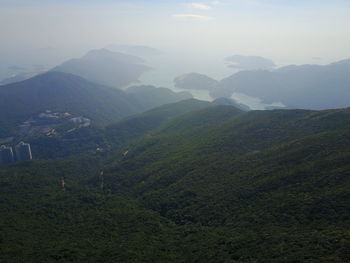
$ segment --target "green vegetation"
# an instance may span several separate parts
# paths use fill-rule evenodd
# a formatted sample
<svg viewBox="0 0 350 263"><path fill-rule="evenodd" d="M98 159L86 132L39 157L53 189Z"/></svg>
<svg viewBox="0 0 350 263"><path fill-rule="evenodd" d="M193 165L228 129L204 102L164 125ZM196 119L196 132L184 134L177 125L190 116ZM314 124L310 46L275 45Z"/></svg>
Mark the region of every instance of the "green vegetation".
<svg viewBox="0 0 350 263"><path fill-rule="evenodd" d="M175 103L164 105L137 115L132 116L125 119L115 124L106 127L106 139L114 146L119 145L117 146L125 145L134 139L147 135L149 136L149 133L157 128L163 124L171 121L177 117L189 112L212 106L209 102L200 101L193 99L189 99L191 100L186 100Z"/></svg>
<svg viewBox="0 0 350 263"><path fill-rule="evenodd" d="M1 189L0 246L1 250L0 257L0 262L121 262L125 261L140 262L144 257L152 261L165 262L173 257L167 250L174 246L168 244L172 239L166 237L172 234L174 225L152 212L139 207L135 202L113 195L84 187L85 181L98 172L95 160L83 160L78 161L50 162L35 162L11 169L3 170L1 174ZM66 182L66 191L62 190L60 186L60 178L63 174Z"/></svg>
<svg viewBox="0 0 350 263"><path fill-rule="evenodd" d="M30 140L29 141L31 145L32 152L35 159L44 159L63 158L68 157L74 155L89 154L93 154L97 152L103 152L109 149L109 145L108 141L104 138L105 131L103 128L96 126L89 127L85 127L81 128L69 133L60 133L52 137L42 136L35 137Z"/></svg>
<svg viewBox="0 0 350 263"><path fill-rule="evenodd" d="M350 109L322 111L284 110L243 112L231 106L214 106L196 101L187 101L165 106L133 117L85 137L93 136L109 145L110 149L105 153L45 161L34 161L0 169L0 261L7 262L230 262L258 263L283 262L350 262ZM67 190L62 189L60 181L64 177Z"/></svg>

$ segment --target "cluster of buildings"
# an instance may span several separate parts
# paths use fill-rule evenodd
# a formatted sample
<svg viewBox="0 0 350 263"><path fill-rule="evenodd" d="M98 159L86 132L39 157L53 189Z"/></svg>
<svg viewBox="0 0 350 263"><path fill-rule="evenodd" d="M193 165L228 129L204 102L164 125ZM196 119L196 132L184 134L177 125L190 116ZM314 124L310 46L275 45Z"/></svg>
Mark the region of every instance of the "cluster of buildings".
<svg viewBox="0 0 350 263"><path fill-rule="evenodd" d="M76 117L72 118L69 120L71 123L78 124L80 129L82 127L87 127L91 125L91 120L87 118L80 116L81 117Z"/></svg>
<svg viewBox="0 0 350 263"><path fill-rule="evenodd" d="M52 110L46 110L46 111L39 114L38 117L41 119L49 119L53 120L57 119L68 118L72 116L74 116L73 115L67 112L66 113L54 112L50 111Z"/></svg>
<svg viewBox="0 0 350 263"><path fill-rule="evenodd" d="M42 112L37 115L31 117L19 125L21 138L27 138L36 136L45 135L49 137L56 136L57 132L55 128L63 124L68 123L73 124L75 127L68 131L69 132L76 130L83 127L87 127L91 125L91 120L85 117L81 116L77 116L73 114L67 112L61 113L63 112L52 112L51 110L47 110L44 112Z"/></svg>
<svg viewBox="0 0 350 263"><path fill-rule="evenodd" d="M30 144L22 142L21 142L13 148L16 150L14 152L12 147L2 145L0 148L0 166L3 165L7 165L12 163L17 162L27 161L32 159L32 156Z"/></svg>

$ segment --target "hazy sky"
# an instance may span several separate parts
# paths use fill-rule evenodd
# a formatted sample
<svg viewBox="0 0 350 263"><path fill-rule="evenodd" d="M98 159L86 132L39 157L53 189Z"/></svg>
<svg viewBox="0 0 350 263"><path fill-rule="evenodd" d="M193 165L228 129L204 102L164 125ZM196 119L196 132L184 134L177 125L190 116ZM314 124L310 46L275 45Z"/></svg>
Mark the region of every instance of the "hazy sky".
<svg viewBox="0 0 350 263"><path fill-rule="evenodd" d="M126 1L120 0L0 0L0 33L1 37L0 52L1 59L9 60L9 55L17 56L33 49L45 51L56 50L84 51L90 48L100 48L112 43L125 44L140 44L153 46L165 49L175 49L188 50L196 53L259 55L286 62L290 61L302 63L323 63L350 57L350 0L225 0L211 1L130 0Z"/></svg>

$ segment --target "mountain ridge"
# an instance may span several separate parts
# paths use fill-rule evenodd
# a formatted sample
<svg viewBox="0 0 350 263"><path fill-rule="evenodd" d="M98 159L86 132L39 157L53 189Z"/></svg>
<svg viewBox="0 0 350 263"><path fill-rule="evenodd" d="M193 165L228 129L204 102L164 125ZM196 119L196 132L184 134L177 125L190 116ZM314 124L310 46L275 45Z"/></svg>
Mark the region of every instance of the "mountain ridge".
<svg viewBox="0 0 350 263"><path fill-rule="evenodd" d="M349 104L347 99L350 95L350 89L348 88L350 83L350 68L349 59L326 65L305 65L297 66L293 65L284 67L271 71L262 70L250 71L242 71L232 75L224 79L220 82L219 87L211 92L212 97L230 97L233 92L239 92L251 96L261 98L265 103L281 102L289 108L297 108L318 110L349 107Z"/></svg>
<svg viewBox="0 0 350 263"><path fill-rule="evenodd" d="M88 117L93 120L96 124L103 125L109 124L117 121L123 118L149 109L163 104L182 100L190 97L183 94L179 94L169 91L165 92L154 87L152 89L155 99L149 98L147 99L137 95L137 91L133 96L121 90L105 86L88 81L81 77L68 73L50 71L32 78L24 81L3 86L0 86L0 106L1 136L10 135L15 132L17 126L34 115L47 110L72 113Z"/></svg>
<svg viewBox="0 0 350 263"><path fill-rule="evenodd" d="M113 52L106 49L100 49L90 51L80 58L71 59L53 68L52 71L58 71L75 74L91 81L113 87L120 88L137 81L140 76L145 72L152 69L144 64L144 60L138 57L118 52Z"/></svg>

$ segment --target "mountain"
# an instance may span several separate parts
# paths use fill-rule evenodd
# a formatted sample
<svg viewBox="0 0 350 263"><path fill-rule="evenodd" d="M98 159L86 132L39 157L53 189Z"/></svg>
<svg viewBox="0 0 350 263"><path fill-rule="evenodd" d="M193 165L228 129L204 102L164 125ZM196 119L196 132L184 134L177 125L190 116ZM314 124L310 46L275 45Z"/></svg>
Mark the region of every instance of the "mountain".
<svg viewBox="0 0 350 263"><path fill-rule="evenodd" d="M250 96L261 98L266 103L280 102L290 108L294 108L313 109L318 110L336 108L342 108L350 106L348 99L350 95L350 60L339 61L325 66L315 65L289 66L272 71L266 71L262 70L254 71L245 71L239 72L221 81L218 89L212 91L212 97L230 97L234 91L246 94Z"/></svg>
<svg viewBox="0 0 350 263"><path fill-rule="evenodd" d="M145 61L138 57L117 52L113 52L106 49L102 49L98 50L92 50L82 57L77 59L71 59L52 69L52 71L58 71L77 75L94 82L114 87L121 88L131 83L139 81L137 80L145 71L150 70L150 67L144 65Z"/></svg>
<svg viewBox="0 0 350 263"><path fill-rule="evenodd" d="M106 124L117 120L140 111L123 91L102 86L98 84L92 83L80 77L66 73L56 72L49 72L24 81L11 84L0 87L0 118L2 125L2 133L6 132L6 126L16 126L25 121L34 115L47 110L72 113L85 116L100 124Z"/></svg>
<svg viewBox="0 0 350 263"><path fill-rule="evenodd" d="M276 66L274 62L272 60L258 56L248 56L238 55L234 55L229 57L228 57L224 60L229 64L228 67L229 67L242 70L270 70L275 68Z"/></svg>
<svg viewBox="0 0 350 263"><path fill-rule="evenodd" d="M187 94L182 93L178 94L173 92L155 88L152 89L153 99L145 96L143 92L136 91L131 94L125 92L117 89L90 82L80 77L71 74L59 72L49 72L24 81L7 85L0 86L0 119L1 125L0 136L13 135L18 128L19 124L42 112L49 110L53 112L66 112L77 115L87 117L97 124L102 125L110 124L130 115L142 112L149 109L160 105L177 101L188 98Z"/></svg>
<svg viewBox="0 0 350 263"><path fill-rule="evenodd" d="M201 90L212 90L216 89L219 83L219 82L205 75L200 74L196 73L189 73L177 77L174 79L174 83L176 88L184 89Z"/></svg>

